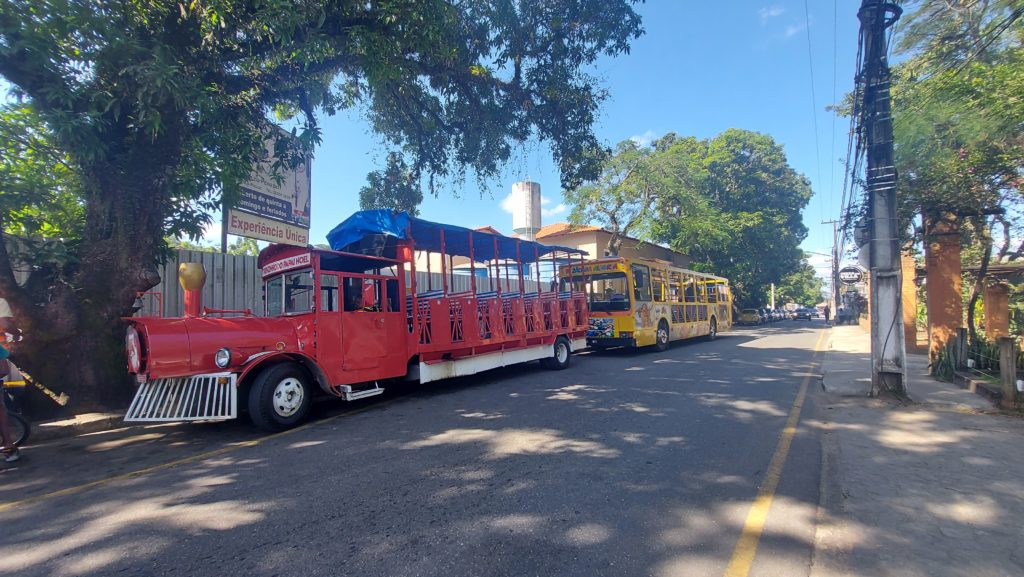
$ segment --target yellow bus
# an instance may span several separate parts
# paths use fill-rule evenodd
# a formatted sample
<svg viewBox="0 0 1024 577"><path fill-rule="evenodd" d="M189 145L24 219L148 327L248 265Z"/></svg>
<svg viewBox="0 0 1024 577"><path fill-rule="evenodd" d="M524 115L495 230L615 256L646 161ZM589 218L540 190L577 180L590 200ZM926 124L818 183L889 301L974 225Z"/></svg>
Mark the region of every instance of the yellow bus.
<svg viewBox="0 0 1024 577"><path fill-rule="evenodd" d="M667 349L670 341L701 337L712 339L719 333L732 327L732 299L728 279L681 268L660 260L608 258L561 267L560 276L563 290L582 291L589 295L589 328L587 334L587 345L594 348L653 346L662 351Z"/></svg>

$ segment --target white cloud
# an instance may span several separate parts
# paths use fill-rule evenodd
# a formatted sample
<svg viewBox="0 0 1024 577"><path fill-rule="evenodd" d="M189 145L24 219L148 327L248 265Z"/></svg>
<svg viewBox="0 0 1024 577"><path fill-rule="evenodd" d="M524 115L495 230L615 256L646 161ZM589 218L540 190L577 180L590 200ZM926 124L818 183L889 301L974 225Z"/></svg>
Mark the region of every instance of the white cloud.
<svg viewBox="0 0 1024 577"><path fill-rule="evenodd" d="M768 19L777 17L785 13L785 9L778 5L762 7L758 12L763 25Z"/></svg>
<svg viewBox="0 0 1024 577"><path fill-rule="evenodd" d="M565 203L560 203L552 209L542 208L542 216L547 217L551 217L562 213L567 211L569 209ZM542 204L546 204L543 201L542 199Z"/></svg>
<svg viewBox="0 0 1024 577"><path fill-rule="evenodd" d="M643 146L651 145L650 144L656 137L656 136L653 130L649 129L642 134L630 136L629 139L638 145Z"/></svg>
<svg viewBox="0 0 1024 577"><path fill-rule="evenodd" d="M510 214L514 213L514 202L513 195L511 192L500 202L500 208L504 211Z"/></svg>
<svg viewBox="0 0 1024 577"><path fill-rule="evenodd" d="M793 36L805 30L806 26L803 24L791 24L785 28L784 36L788 38Z"/></svg>
<svg viewBox="0 0 1024 577"><path fill-rule="evenodd" d="M831 257L826 254L809 253L805 253L808 263L817 270L831 270Z"/></svg>
<svg viewBox="0 0 1024 577"><path fill-rule="evenodd" d="M550 206L553 202L553 200L542 195L540 203L542 216L548 217L557 215L567 211L568 207L563 202L551 208L543 208ZM500 202L500 209L512 215L516 207L515 208L514 200L511 192Z"/></svg>

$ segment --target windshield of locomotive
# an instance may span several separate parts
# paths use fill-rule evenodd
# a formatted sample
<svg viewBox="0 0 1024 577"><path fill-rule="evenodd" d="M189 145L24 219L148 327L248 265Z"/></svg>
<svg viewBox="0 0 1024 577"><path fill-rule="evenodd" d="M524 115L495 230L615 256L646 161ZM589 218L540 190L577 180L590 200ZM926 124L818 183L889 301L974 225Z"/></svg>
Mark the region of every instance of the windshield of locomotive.
<svg viewBox="0 0 1024 577"><path fill-rule="evenodd" d="M311 312L315 306L314 295L314 277L311 269L289 272L267 280L265 286L266 312L267 316L274 316L298 314Z"/></svg>

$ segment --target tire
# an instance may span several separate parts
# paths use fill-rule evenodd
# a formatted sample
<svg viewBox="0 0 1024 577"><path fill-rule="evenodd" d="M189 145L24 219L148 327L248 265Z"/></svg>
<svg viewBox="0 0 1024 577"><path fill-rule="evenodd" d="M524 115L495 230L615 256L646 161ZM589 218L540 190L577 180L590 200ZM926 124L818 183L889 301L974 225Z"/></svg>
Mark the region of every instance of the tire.
<svg viewBox="0 0 1024 577"><path fill-rule="evenodd" d="M12 438L13 445L16 447L20 446L27 441L30 435L31 429L29 422L22 416L8 410L7 415L8 425Z"/></svg>
<svg viewBox="0 0 1024 577"><path fill-rule="evenodd" d="M552 356L541 360L541 365L550 370L564 370L570 366L571 352L570 344L567 338L563 336L558 336L553 344L553 352Z"/></svg>
<svg viewBox="0 0 1024 577"><path fill-rule="evenodd" d="M294 363L280 363L263 369L254 380L248 394L248 407L251 420L258 427L268 431L280 431L294 427L303 421L307 415L311 406L313 392L309 383L309 377L306 371Z"/></svg>
<svg viewBox="0 0 1024 577"><path fill-rule="evenodd" d="M659 321L656 333L655 349L659 352L663 352L668 350L670 342L670 330L668 325L664 319Z"/></svg>
<svg viewBox="0 0 1024 577"><path fill-rule="evenodd" d="M707 336L707 340L712 341L716 339L717 335L717 321L713 316L710 321L709 332Z"/></svg>

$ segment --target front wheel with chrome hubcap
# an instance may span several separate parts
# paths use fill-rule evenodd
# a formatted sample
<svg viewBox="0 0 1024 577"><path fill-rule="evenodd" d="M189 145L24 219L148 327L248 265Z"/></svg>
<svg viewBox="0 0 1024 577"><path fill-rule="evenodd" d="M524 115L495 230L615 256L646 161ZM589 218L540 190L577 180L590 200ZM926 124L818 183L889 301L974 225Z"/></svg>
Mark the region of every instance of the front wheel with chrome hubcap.
<svg viewBox="0 0 1024 577"><path fill-rule="evenodd" d="M310 408L312 397L308 374L303 368L293 363L281 363L269 367L261 371L256 377L249 392L248 404L251 420L258 426L269 431L278 431L293 427L304 419Z"/></svg>

